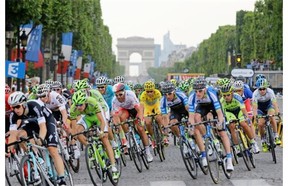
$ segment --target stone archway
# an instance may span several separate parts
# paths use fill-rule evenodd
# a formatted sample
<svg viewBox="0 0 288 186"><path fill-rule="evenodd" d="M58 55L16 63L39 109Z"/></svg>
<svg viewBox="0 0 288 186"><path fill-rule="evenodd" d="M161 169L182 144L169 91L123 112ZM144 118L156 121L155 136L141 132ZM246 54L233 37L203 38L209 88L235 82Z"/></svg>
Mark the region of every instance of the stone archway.
<svg viewBox="0 0 288 186"><path fill-rule="evenodd" d="M153 38L133 37L129 37L127 38L121 38L117 39L118 60L120 64L121 65L125 66L125 76L130 76L130 66L138 66L139 71L139 75L146 76L148 76L147 69L154 66L154 53L155 47ZM139 53L142 58L142 63L130 61L130 56L135 53Z"/></svg>

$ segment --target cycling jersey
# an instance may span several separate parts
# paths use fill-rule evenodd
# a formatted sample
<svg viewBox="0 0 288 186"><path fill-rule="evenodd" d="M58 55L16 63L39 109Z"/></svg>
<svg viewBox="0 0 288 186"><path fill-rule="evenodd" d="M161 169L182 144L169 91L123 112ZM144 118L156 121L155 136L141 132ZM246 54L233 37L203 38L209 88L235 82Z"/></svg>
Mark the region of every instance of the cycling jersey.
<svg viewBox="0 0 288 186"><path fill-rule="evenodd" d="M144 92L140 95L140 104L141 102L144 106L144 116L151 115L152 113L159 114L161 113L160 108L160 104L161 94L159 90L155 89L152 97L149 96L146 91L142 91Z"/></svg>
<svg viewBox="0 0 288 186"><path fill-rule="evenodd" d="M165 95L161 97L160 103L161 113L163 114L167 114L168 112L168 107L172 110L170 111L175 110L177 112L178 109L180 109L180 110L184 108L185 110L185 106L188 105L188 99L184 92L177 90L179 91L175 91L175 96L173 100L172 101L168 101Z"/></svg>
<svg viewBox="0 0 288 186"><path fill-rule="evenodd" d="M245 108L245 105L241 96L236 93L233 93L233 97L231 101L232 102L227 103L223 97L220 100L221 104L226 116L228 121L236 118L240 119L240 122L244 121L245 119L244 115L241 109Z"/></svg>
<svg viewBox="0 0 288 186"><path fill-rule="evenodd" d="M43 102L36 100L29 100L25 105L26 107L23 115L19 116L13 112L11 113L10 118L10 130L15 130L20 129L25 130L28 136L32 136L34 130L37 134L39 132L39 128L38 124L45 122L46 122L47 131L45 139L47 142L47 146L50 146L57 147L58 141L58 136L56 128L56 122L52 114L51 110L46 107ZM25 120L29 118L35 118L35 122L23 123L23 121L19 128L17 128L17 120ZM25 112L28 111L27 113Z"/></svg>
<svg viewBox="0 0 288 186"><path fill-rule="evenodd" d="M113 87L111 85L107 85L105 91L105 92L106 93L102 94L105 100L108 105L110 112L112 109L112 102L114 95L115 95L113 91Z"/></svg>
<svg viewBox="0 0 288 186"><path fill-rule="evenodd" d="M102 95L99 91L94 89L89 89L91 90L88 90L87 94L90 98L90 96L96 99L96 100L101 107L104 112L105 115L104 119L105 117L108 121L110 118L110 112L109 107L107 103Z"/></svg>
<svg viewBox="0 0 288 186"><path fill-rule="evenodd" d="M130 110L140 106L139 100L137 98L134 92L130 90L125 90L124 95L125 93L125 101L123 102L119 102L116 97L113 98L112 103L112 111L116 113L120 111L122 109Z"/></svg>
<svg viewBox="0 0 288 186"><path fill-rule="evenodd" d="M85 128L83 129L87 129L91 128L92 125L96 125L100 127L100 122L98 119L97 114L100 113L102 114L103 118L105 118L105 115L100 105L94 97L87 97L87 99L85 103L83 104L86 104L86 107L84 111L83 112L79 111L75 105L76 104L72 104L71 107L70 112L70 116L71 120L76 120L77 118L77 116L82 115L82 118L76 123L81 125ZM104 132L108 131L108 127L106 122Z"/></svg>
<svg viewBox="0 0 288 186"><path fill-rule="evenodd" d="M262 97L257 88L253 93L252 100L252 105L257 106L259 110L265 113L267 113L268 110L274 108L272 104L272 102L276 102L277 100L273 90L269 88L267 88L265 96L264 94Z"/></svg>

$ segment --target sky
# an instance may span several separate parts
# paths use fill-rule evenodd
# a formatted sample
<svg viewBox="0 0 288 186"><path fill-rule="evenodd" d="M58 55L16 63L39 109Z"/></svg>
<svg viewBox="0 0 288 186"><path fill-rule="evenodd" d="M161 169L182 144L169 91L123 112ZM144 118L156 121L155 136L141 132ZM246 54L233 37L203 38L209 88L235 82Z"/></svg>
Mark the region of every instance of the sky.
<svg viewBox="0 0 288 186"><path fill-rule="evenodd" d="M219 26L230 25L236 25L236 11L243 10L253 11L256 0L101 0L102 16L104 24L108 26L113 39L113 51L117 54L117 50L116 46L117 42L117 38L125 38L133 36L137 36L150 38L154 38L154 43L163 45L163 35L170 31L170 38L174 44L184 44L188 47L192 46L196 46L204 40L209 38L211 34L216 32Z"/></svg>

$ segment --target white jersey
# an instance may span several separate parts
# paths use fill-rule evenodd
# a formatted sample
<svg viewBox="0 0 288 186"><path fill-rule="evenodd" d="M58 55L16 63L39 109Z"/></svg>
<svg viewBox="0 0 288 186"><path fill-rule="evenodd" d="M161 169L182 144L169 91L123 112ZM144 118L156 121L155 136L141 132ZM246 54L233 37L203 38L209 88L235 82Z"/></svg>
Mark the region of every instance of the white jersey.
<svg viewBox="0 0 288 186"><path fill-rule="evenodd" d="M276 97L273 90L269 88L267 88L267 90L265 91L267 91L265 95L261 96L261 94L260 94L258 89L256 89L253 93L252 99L252 103L257 104L266 102L276 100Z"/></svg>
<svg viewBox="0 0 288 186"><path fill-rule="evenodd" d="M61 95L58 93L54 91L51 91L49 95L50 99L50 102L45 104L47 108L48 108L52 111L59 111L57 110L61 111L65 109L66 109L66 102L62 95Z"/></svg>
<svg viewBox="0 0 288 186"><path fill-rule="evenodd" d="M119 102L117 98L116 99L115 95L112 101L112 111L116 112L120 110L122 108L129 110L134 108L140 105L139 101L136 96L134 92L130 90L125 90L124 95L125 93L125 101L123 102Z"/></svg>

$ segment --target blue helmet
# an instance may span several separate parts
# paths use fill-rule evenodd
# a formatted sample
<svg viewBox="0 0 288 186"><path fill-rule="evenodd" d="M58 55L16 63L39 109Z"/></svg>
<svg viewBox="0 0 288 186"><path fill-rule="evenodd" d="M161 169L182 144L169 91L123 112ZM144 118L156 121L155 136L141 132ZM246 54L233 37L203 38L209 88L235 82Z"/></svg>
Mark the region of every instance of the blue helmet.
<svg viewBox="0 0 288 186"><path fill-rule="evenodd" d="M269 87L269 83L268 83L267 79L263 78L259 78L256 82L256 88L268 88Z"/></svg>

